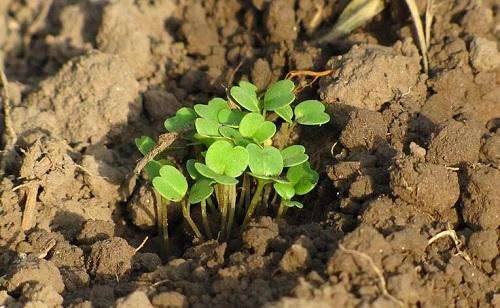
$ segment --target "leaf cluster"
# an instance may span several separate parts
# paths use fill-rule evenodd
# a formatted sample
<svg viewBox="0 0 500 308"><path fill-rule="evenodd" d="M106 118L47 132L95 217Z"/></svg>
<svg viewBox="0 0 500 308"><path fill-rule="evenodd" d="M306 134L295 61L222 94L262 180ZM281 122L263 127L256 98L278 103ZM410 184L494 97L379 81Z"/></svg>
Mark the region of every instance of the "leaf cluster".
<svg viewBox="0 0 500 308"><path fill-rule="evenodd" d="M311 192L318 180L318 173L311 168L305 148L301 145L293 145L283 149L279 149L273 146L273 138L281 125L321 125L327 123L330 118L321 102L314 100L307 100L294 105L295 98L293 81L282 79L271 86L263 93L259 93L254 85L244 80L230 89L230 97L226 99L217 97L212 99L206 104L196 104L193 108L185 107L179 109L175 115L165 120L164 126L168 132L181 133L193 148L195 156L185 162L185 172L180 171L165 160L156 158L146 165L145 170L155 189L166 200L176 202L187 200L186 205L211 203L217 213L210 213L222 217L220 230L229 232L234 219L239 222L240 218L236 213L246 213L245 222L252 215L254 208L264 199L264 189L280 198L281 211L285 207L295 207L302 208L302 204L293 198ZM144 136L136 140L136 145L145 156L155 145L154 139ZM238 206L235 210L238 192L240 192ZM210 222L204 221L204 225L210 228ZM226 228L223 227L224 219L228 221ZM249 203L251 193L255 194ZM213 203L214 196L217 202ZM184 175L188 175L189 181Z"/></svg>

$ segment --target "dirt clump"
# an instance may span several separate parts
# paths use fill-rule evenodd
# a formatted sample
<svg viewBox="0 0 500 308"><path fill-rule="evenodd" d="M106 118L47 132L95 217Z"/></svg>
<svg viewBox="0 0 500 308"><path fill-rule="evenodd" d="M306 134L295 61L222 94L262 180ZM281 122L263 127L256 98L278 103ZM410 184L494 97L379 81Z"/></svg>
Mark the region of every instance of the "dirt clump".
<svg viewBox="0 0 500 308"><path fill-rule="evenodd" d="M467 124L462 122L451 120L441 130L430 142L426 157L429 162L451 166L467 163L476 163L479 159L478 155L481 147L482 130L476 125L472 123Z"/></svg>
<svg viewBox="0 0 500 308"><path fill-rule="evenodd" d="M266 251L269 244L274 238L278 236L279 232L278 225L269 217L265 216L257 219L256 221L249 223L247 230L244 231L242 236L243 238L244 246L253 249L257 255L263 255Z"/></svg>
<svg viewBox="0 0 500 308"><path fill-rule="evenodd" d="M40 127L44 128L41 132L48 132L54 136L60 136L72 142L88 142L92 139L96 141L108 138L111 135L119 133L119 126L139 116L141 104L138 98L138 85L128 64L119 57L99 52L93 51L70 61L62 67L57 74L43 81L40 86L40 90L27 97L23 105L12 109L12 116L16 131L23 134L40 131Z"/></svg>
<svg viewBox="0 0 500 308"><path fill-rule="evenodd" d="M319 92L323 100L329 104L344 104L358 108L376 111L380 110L383 104L392 100L399 94L406 93L418 83L420 67L417 57L402 55L392 48L373 45L356 45L347 53L330 61L326 67L332 67L334 71L332 77L322 79Z"/></svg>
<svg viewBox="0 0 500 308"><path fill-rule="evenodd" d="M372 149L378 143L385 140L387 132L387 125L380 113L363 109L358 109L352 112L348 121L339 138L340 141L344 147L351 150L356 149Z"/></svg>
<svg viewBox="0 0 500 308"><path fill-rule="evenodd" d="M415 162L411 159L398 160L390 174L390 186L394 195L407 203L415 205L420 211L431 214L451 222L456 222L456 215L452 209L460 196L460 191L457 174L443 166L429 163L425 163Z"/></svg>
<svg viewBox="0 0 500 308"><path fill-rule="evenodd" d="M500 225L500 191L498 187L500 183L500 170L490 167L482 167L474 169L469 169L468 181L462 194L463 204L462 214L465 222L469 227L475 230L485 230L489 229L496 230Z"/></svg>
<svg viewBox="0 0 500 308"><path fill-rule="evenodd" d="M97 220L87 220L84 224L82 229L78 235L77 234L77 239L80 244L91 245L96 242L108 239L113 237L115 233L115 229L114 225L109 222L105 221Z"/></svg>
<svg viewBox="0 0 500 308"><path fill-rule="evenodd" d="M171 292L162 292L156 295L152 298L152 302L155 307L167 308L184 308L188 307L188 302L185 296L180 293L173 291L169 291Z"/></svg>
<svg viewBox="0 0 500 308"><path fill-rule="evenodd" d="M467 240L467 250L477 261L486 263L483 267L487 273L492 273L494 269L492 266L492 261L498 256L499 252L498 246L497 244L498 240L498 236L496 230L487 230L483 231L474 232Z"/></svg>
<svg viewBox="0 0 500 308"><path fill-rule="evenodd" d="M62 307L63 298L53 287L49 285L45 285L38 283L26 283L23 287L20 300L27 306L31 304L34 307L40 306L53 307Z"/></svg>
<svg viewBox="0 0 500 308"><path fill-rule="evenodd" d="M37 259L35 260L27 260L21 261L10 269L7 278L6 288L8 292L21 291L21 289L27 282L36 282L42 285L51 287L58 293L62 293L65 287L59 269L55 266L53 262L47 261L43 259Z"/></svg>
<svg viewBox="0 0 500 308"><path fill-rule="evenodd" d="M497 42L486 39L481 37L477 37L472 40L470 50L471 63L474 68L478 71L488 71L496 69L500 64L500 53L497 47Z"/></svg>
<svg viewBox="0 0 500 308"><path fill-rule="evenodd" d="M132 268L132 259L135 253L135 249L128 244L124 239L115 237L94 243L91 247L91 252L86 261L86 266L90 274L96 277L103 279L109 278L113 279L117 276L119 277L129 272Z"/></svg>
<svg viewBox="0 0 500 308"><path fill-rule="evenodd" d="M265 23L269 37L269 41L273 43L278 43L286 41L294 41L297 37L297 29L295 17L294 1L286 0L277 0L269 2L269 4L265 16Z"/></svg>
<svg viewBox="0 0 500 308"><path fill-rule="evenodd" d="M119 298L116 302L114 307L118 308L137 307L152 308L153 306L144 292L140 291L135 291L123 298Z"/></svg>

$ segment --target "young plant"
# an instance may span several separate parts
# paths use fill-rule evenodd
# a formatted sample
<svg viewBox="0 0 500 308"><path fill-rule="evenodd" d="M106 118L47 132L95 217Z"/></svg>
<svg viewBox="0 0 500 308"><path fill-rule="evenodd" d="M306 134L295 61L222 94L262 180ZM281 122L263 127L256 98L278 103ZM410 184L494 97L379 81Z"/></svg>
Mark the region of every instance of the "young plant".
<svg viewBox="0 0 500 308"><path fill-rule="evenodd" d="M168 132L175 133L189 141L188 146L192 147L193 156L186 160L185 168L181 171L164 159L161 154L148 162L145 168L147 177L151 180L158 197L158 225L164 239L168 241L167 207L173 202L179 203L185 219L195 236L200 239L209 238L229 238L236 223L242 230L251 219L259 205L265 204L269 210L276 211L278 216L283 216L289 207L303 208L302 204L293 198L309 193L318 182L318 173L310 167L305 147L301 145L294 145L281 149L273 146L273 140L277 130L290 130L296 125L321 125L327 123L330 118L321 102L314 100L307 100L295 105L294 83L289 80L281 80L272 85L264 93L259 93L253 84L243 81L231 88L229 99L215 98L204 104L197 104L193 108L183 107L172 117L165 121L165 127ZM147 155L155 146L155 141L147 136L136 139L137 146L143 155ZM191 216L191 206L199 204L204 235Z"/></svg>

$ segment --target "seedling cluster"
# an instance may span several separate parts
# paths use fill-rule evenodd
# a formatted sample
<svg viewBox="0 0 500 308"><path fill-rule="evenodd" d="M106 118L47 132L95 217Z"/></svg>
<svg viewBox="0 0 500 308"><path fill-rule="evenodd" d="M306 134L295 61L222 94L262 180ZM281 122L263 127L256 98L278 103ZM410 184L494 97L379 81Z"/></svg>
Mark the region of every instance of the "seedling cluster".
<svg viewBox="0 0 500 308"><path fill-rule="evenodd" d="M302 208L302 204L293 198L309 193L318 182L318 173L312 169L308 161L309 157L302 145L294 145L281 149L273 146L273 138L277 131L277 124L281 130L290 130L295 124L308 125L321 125L327 123L330 118L321 102L314 100L306 100L292 107L295 100L294 83L289 80L282 80L273 84L263 93L258 93L257 87L245 80L230 89L228 99L214 98L206 104L196 104L194 108L182 107L173 117L166 119L164 126L168 132L177 134L188 141L193 150L193 156L185 162L185 168L181 171L159 155L144 166L147 177L151 180L158 197L158 223L164 238L168 243L167 208L171 202L180 203L183 215L196 237L201 239L217 237L228 238L235 224L247 225L259 205L263 204L281 216L291 207ZM135 140L137 146L144 156L155 147L155 141L151 137L144 136ZM191 206L200 205L202 232L191 216Z"/></svg>

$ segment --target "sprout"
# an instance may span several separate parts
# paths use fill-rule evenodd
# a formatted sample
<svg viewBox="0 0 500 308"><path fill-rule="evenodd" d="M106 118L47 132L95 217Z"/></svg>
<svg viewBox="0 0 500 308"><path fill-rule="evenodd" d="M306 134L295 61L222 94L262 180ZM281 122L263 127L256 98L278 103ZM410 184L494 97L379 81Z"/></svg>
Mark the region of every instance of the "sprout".
<svg viewBox="0 0 500 308"><path fill-rule="evenodd" d="M241 231L250 221L259 205L268 204L267 208L277 212L277 216L283 216L288 208L302 208L303 204L293 199L308 193L317 185L318 173L311 168L305 146L299 145L292 145L283 149L272 146L277 129L283 133L293 129L295 125L321 125L327 123L330 118L321 102L314 100L308 100L295 105L294 83L289 80L282 80L272 84L266 92L259 93L253 84L243 81L229 90L233 104L222 98L214 98L206 104L196 104L193 109L185 107L179 109L175 115L165 121L165 127L169 132L182 133L181 137L187 140L193 156L186 160L184 170L179 169L166 159L163 152L149 160L145 167L146 173L156 192L159 210L158 221L159 229L167 243L168 237L167 207L173 202L181 205L184 218L197 238L229 238L235 223ZM156 142L151 138L144 136L136 139L136 144L140 152L146 156L156 147ZM199 204L204 234L200 231L191 216L191 207Z"/></svg>

